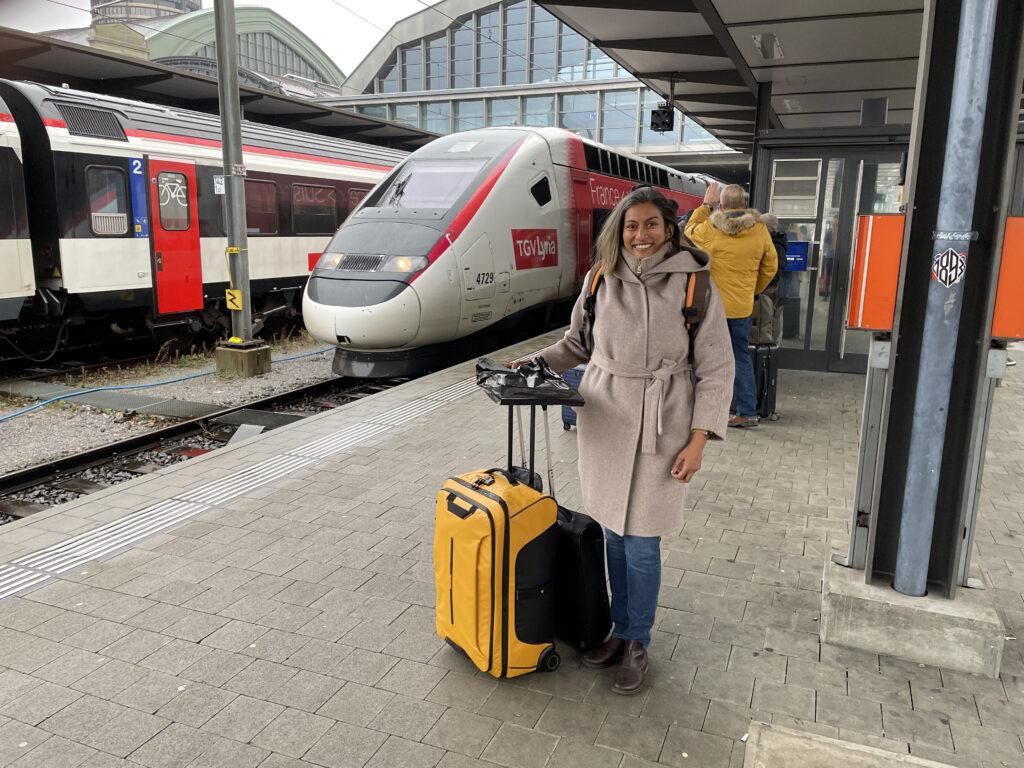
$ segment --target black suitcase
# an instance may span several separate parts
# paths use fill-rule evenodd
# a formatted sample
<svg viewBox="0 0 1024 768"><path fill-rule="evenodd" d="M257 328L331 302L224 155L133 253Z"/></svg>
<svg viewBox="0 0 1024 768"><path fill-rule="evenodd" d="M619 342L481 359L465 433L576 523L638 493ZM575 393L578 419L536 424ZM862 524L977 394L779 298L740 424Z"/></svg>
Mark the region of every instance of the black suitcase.
<svg viewBox="0 0 1024 768"><path fill-rule="evenodd" d="M575 388L578 388L583 376L586 367L581 365L566 371L562 376L565 381ZM564 430L569 430L571 427L576 425L576 411L571 407L563 405L561 408L561 417Z"/></svg>
<svg viewBox="0 0 1024 768"><path fill-rule="evenodd" d="M606 583L604 537L602 527L586 514L571 511L559 506L557 521L557 563L555 587L555 637L584 652L601 645L611 630L610 608Z"/></svg>
<svg viewBox="0 0 1024 768"><path fill-rule="evenodd" d="M774 345L762 344L751 344L749 348L754 371L757 396L757 415L762 419L773 421L778 420L779 416L776 410L778 359L778 347Z"/></svg>

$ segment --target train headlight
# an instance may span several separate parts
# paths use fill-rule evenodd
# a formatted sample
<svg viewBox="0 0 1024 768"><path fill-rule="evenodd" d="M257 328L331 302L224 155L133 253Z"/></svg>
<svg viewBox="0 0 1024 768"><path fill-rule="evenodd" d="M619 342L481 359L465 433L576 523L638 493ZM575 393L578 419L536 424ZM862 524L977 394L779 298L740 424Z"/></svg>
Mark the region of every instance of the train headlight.
<svg viewBox="0 0 1024 768"><path fill-rule="evenodd" d="M429 262L426 256L398 256L390 258L381 271L387 271L407 273L419 272L427 267Z"/></svg>
<svg viewBox="0 0 1024 768"><path fill-rule="evenodd" d="M340 253L323 253L317 262L315 268L316 269L332 270L337 268L340 261L344 258L344 254Z"/></svg>

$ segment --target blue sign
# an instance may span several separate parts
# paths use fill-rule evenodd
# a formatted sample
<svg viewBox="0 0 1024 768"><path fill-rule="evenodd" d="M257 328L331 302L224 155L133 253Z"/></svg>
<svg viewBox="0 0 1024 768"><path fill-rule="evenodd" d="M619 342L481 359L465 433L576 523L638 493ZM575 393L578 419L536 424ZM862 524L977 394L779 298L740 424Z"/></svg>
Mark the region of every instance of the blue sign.
<svg viewBox="0 0 1024 768"><path fill-rule="evenodd" d="M148 238L149 234L146 201L146 190L145 177L143 173L143 160L139 158L130 158L130 185L133 215L133 236L137 238Z"/></svg>
<svg viewBox="0 0 1024 768"><path fill-rule="evenodd" d="M786 256L786 263L785 267L786 271L806 271L808 267L808 256L810 243L807 241L789 241Z"/></svg>

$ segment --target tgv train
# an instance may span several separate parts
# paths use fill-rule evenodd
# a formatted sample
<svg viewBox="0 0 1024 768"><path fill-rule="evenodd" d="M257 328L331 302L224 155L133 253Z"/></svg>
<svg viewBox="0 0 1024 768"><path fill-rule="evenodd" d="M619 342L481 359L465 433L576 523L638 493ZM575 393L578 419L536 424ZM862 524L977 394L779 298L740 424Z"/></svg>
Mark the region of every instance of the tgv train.
<svg viewBox="0 0 1024 768"><path fill-rule="evenodd" d="M218 336L231 325L223 291L228 285L220 128L218 116L34 84L0 80L0 340L5 340L3 353L46 350L112 333L114 338L141 333L184 342L203 330ZM303 286L325 243L365 194L406 156L405 152L253 123L243 123L248 255L255 329L269 330L275 322L297 313Z"/></svg>
<svg viewBox="0 0 1024 768"><path fill-rule="evenodd" d="M303 297L303 322L316 339L337 345L333 371L340 375L396 376L424 369L453 343L503 322L518 320L527 312L575 299L590 262L592 245L603 221L620 198L639 182L654 186L679 202L680 214L701 204L708 178L692 176L608 148L559 128L502 127L467 131L439 138L408 156L365 199L341 227L312 272Z"/></svg>

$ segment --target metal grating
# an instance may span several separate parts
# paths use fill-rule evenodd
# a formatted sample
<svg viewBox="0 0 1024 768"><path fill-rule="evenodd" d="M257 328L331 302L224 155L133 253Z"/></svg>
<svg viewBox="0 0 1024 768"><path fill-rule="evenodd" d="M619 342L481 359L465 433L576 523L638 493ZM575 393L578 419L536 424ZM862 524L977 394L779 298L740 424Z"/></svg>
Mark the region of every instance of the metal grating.
<svg viewBox="0 0 1024 768"><path fill-rule="evenodd" d="M385 255L351 254L345 254L338 263L337 269L357 271L374 271L378 270L383 266L385 259Z"/></svg>
<svg viewBox="0 0 1024 768"><path fill-rule="evenodd" d="M95 234L100 235L122 235L127 233L128 229L128 218L126 213L94 213L92 215L92 229Z"/></svg>
<svg viewBox="0 0 1024 768"><path fill-rule="evenodd" d="M117 117L114 113L104 110L93 109L67 104L56 104L69 133L77 135L117 140L127 142L127 137Z"/></svg>

